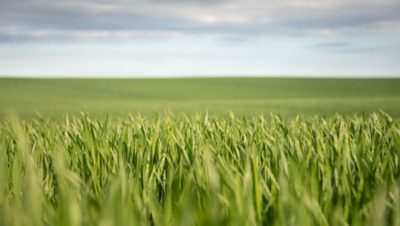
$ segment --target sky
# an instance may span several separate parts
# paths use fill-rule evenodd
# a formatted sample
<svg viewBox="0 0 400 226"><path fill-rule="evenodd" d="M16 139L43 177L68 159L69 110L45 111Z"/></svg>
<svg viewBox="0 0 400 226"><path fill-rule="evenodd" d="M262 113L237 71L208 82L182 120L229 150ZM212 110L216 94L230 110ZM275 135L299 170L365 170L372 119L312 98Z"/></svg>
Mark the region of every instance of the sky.
<svg viewBox="0 0 400 226"><path fill-rule="evenodd" d="M394 0L61 0L0 0L0 76L47 77L146 77L205 76L281 76L400 77L400 0Z"/></svg>

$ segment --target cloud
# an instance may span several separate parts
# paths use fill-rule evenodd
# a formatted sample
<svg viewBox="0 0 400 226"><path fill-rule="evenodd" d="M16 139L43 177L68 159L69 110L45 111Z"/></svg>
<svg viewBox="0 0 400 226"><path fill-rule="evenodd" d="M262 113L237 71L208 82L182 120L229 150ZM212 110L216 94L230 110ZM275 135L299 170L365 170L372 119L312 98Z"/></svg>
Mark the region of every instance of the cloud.
<svg viewBox="0 0 400 226"><path fill-rule="evenodd" d="M343 41L339 41L337 42L323 42L315 44L314 47L318 48L329 49L346 48L353 46L351 42Z"/></svg>
<svg viewBox="0 0 400 226"><path fill-rule="evenodd" d="M318 50L321 50L325 52L337 54L346 54L365 53L369 53L378 52L382 49L381 48L366 46L360 46L356 44L352 43L348 41L335 41L331 42L321 42L314 45L312 47Z"/></svg>
<svg viewBox="0 0 400 226"><path fill-rule="evenodd" d="M349 0L328 0L324 1L312 0L286 0L282 1L244 0L138 0L131 1L123 0L88 0L84 1L72 0L63 1L41 0L0 0L0 41L5 42L13 41L74 40L147 38L154 35L169 37L173 34L186 35L211 35L225 37L245 37L249 38L269 35L290 36L372 34L382 32L392 33L400 31L400 2L392 0L373 1Z"/></svg>

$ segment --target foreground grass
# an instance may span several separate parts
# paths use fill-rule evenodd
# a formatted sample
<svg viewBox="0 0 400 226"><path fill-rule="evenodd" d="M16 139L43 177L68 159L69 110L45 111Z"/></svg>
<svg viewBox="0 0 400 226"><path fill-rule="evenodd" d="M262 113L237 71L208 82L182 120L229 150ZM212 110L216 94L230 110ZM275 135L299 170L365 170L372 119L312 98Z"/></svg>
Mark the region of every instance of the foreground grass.
<svg viewBox="0 0 400 226"><path fill-rule="evenodd" d="M0 79L0 116L7 115L9 110L14 110L21 116L35 116L35 110L46 116L60 117L66 112L79 115L82 110L91 112L93 117L100 117L107 113L114 115L123 116L129 113L147 115L151 115L155 112L162 113L166 111L177 113L194 114L200 112L224 115L231 111L238 115L250 115L273 112L290 117L295 116L300 112L307 115L332 115L337 112L345 114L353 114L361 111L368 112L383 110L396 118L400 118L400 79L300 79L278 78L195 78L191 79Z"/></svg>
<svg viewBox="0 0 400 226"><path fill-rule="evenodd" d="M277 116L259 116L235 118L233 114L228 117L209 118L205 116L176 117L171 115L147 118L136 116L125 119L115 119L94 120L86 115L68 118L62 121L47 121L43 119L24 121L13 118L1 122L0 133L0 225L185 225L400 225L400 125L385 114L373 114L369 116L340 116L307 118L299 117L286 121Z"/></svg>

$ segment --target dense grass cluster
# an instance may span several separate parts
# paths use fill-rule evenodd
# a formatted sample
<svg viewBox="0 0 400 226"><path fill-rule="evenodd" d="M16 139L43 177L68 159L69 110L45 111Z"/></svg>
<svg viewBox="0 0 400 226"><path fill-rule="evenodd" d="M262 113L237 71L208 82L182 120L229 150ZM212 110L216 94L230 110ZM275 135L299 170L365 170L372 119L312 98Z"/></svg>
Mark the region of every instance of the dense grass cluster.
<svg viewBox="0 0 400 226"><path fill-rule="evenodd" d="M124 119L108 118L97 120L87 116L67 118L61 121L40 119L25 121L13 118L2 121L0 129L0 225L182 225L400 225L400 124L384 114L373 114L369 116L342 116L306 118L301 116L284 121L280 116L260 116L236 118L232 115L225 117L210 118L206 115L188 117L171 115L148 117L135 116Z"/></svg>

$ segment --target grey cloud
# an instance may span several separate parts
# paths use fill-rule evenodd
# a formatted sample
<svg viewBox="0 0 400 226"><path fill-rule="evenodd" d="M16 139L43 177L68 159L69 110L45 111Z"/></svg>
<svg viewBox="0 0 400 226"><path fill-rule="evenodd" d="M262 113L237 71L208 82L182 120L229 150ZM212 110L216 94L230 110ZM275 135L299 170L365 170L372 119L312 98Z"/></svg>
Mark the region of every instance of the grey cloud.
<svg viewBox="0 0 400 226"><path fill-rule="evenodd" d="M373 33L376 26L383 22L390 21L400 22L400 4L395 1L385 0L380 4L368 4L369 1L360 2L352 1L337 1L343 4L333 4L326 6L322 2L312 7L305 3L301 4L292 4L290 0L279 4L273 1L247 0L191 0L187 1L181 0L146 0L126 1L93 0L81 1L76 0L62 1L38 0L0 0L0 41L39 40L49 38L61 38L63 33L66 39L73 37L75 31L94 32L120 32L124 31L137 32L160 32L209 33L245 36L262 35L307 35L319 30L326 29L348 32L361 30L368 33ZM47 31L58 31L40 35L33 35L42 30ZM68 31L71 31L71 35L67 35Z"/></svg>
<svg viewBox="0 0 400 226"><path fill-rule="evenodd" d="M326 42L320 42L313 45L310 47L318 51L327 52L325 53L342 54L377 54L388 53L397 54L399 50L399 47L395 45L386 45L380 46L372 45L367 45L364 43L355 43L348 41L330 41Z"/></svg>
<svg viewBox="0 0 400 226"><path fill-rule="evenodd" d="M344 48L351 47L352 45L352 43L347 41L338 41L334 42L321 42L314 45L313 47L318 48L330 49L335 48Z"/></svg>
<svg viewBox="0 0 400 226"><path fill-rule="evenodd" d="M188 4L205 5L216 5L225 3L229 1L230 0L149 0L152 2L166 4L177 4L175 3L182 4Z"/></svg>

